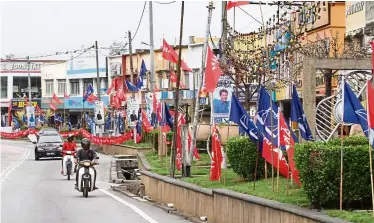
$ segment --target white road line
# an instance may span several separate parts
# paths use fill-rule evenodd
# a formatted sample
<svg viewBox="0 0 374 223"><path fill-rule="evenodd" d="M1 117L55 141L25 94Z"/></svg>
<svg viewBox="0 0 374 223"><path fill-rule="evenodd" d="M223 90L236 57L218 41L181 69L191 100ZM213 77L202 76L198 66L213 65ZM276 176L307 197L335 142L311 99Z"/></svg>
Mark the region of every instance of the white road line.
<svg viewBox="0 0 374 223"><path fill-rule="evenodd" d="M26 149L23 156L19 159L13 164L4 170L1 174L0 179L1 177L0 183L4 182L3 181L10 173L11 172L17 167L25 161L28 157L30 153L30 150Z"/></svg>
<svg viewBox="0 0 374 223"><path fill-rule="evenodd" d="M151 223L158 223L157 221L153 219L148 215L137 207L136 206L125 201L119 197L105 190L101 189L98 189L102 192L113 198L123 204L131 208L132 209L142 217L146 220Z"/></svg>

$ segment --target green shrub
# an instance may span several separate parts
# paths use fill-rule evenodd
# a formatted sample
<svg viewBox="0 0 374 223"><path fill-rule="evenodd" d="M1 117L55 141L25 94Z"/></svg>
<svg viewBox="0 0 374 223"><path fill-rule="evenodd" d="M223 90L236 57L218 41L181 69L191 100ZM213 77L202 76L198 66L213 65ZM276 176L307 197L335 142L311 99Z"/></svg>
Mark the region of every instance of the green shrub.
<svg viewBox="0 0 374 223"><path fill-rule="evenodd" d="M24 125L20 127L20 130L27 130L29 128L25 125Z"/></svg>
<svg viewBox="0 0 374 223"><path fill-rule="evenodd" d="M319 142L313 142L301 144L297 144L295 148L295 160L297 168L299 171L299 177L305 192L312 205L318 208L322 206L328 206L332 204L339 205L340 189L340 165L341 149L339 140L333 140L327 143ZM344 143L343 174L343 201L347 206L356 201L363 202L371 198L369 163L369 159L368 148L366 138L354 136L345 139Z"/></svg>
<svg viewBox="0 0 374 223"><path fill-rule="evenodd" d="M230 137L226 144L227 148L227 156L233 170L236 173L243 178L247 179L252 180L254 179L254 175L256 163L257 149L255 144L248 139L250 138L243 136L236 137ZM263 176L264 159L262 158L260 153L258 153L258 159L257 180Z"/></svg>
<svg viewBox="0 0 374 223"><path fill-rule="evenodd" d="M159 131L160 130L156 129L148 133L149 134L149 138L150 142L155 150L158 151L158 143Z"/></svg>
<svg viewBox="0 0 374 223"><path fill-rule="evenodd" d="M170 142L172 142L173 138L173 133L174 132L170 131L166 133L166 140Z"/></svg>

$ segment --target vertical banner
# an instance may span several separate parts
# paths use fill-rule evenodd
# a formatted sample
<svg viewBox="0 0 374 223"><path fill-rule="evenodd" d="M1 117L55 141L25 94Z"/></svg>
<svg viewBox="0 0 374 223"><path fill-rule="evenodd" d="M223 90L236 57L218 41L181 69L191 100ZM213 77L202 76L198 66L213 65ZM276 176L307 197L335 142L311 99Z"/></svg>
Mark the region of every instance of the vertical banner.
<svg viewBox="0 0 374 223"><path fill-rule="evenodd" d="M102 101L95 101L94 114L94 118L96 126L97 125L104 125L105 121L104 120L104 105Z"/></svg>
<svg viewBox="0 0 374 223"><path fill-rule="evenodd" d="M26 107L27 121L28 124L27 124L29 128L33 128L37 127L34 125L36 125L35 120L35 107Z"/></svg>
<svg viewBox="0 0 374 223"><path fill-rule="evenodd" d="M130 98L127 102L127 117L128 123L130 127L135 127L138 119L139 104L136 99Z"/></svg>
<svg viewBox="0 0 374 223"><path fill-rule="evenodd" d="M216 88L214 92L213 91L212 106L212 116L214 120L215 123L219 123L226 122L229 120L229 116L231 104L231 99L233 91L231 78L227 76L221 76L219 80Z"/></svg>

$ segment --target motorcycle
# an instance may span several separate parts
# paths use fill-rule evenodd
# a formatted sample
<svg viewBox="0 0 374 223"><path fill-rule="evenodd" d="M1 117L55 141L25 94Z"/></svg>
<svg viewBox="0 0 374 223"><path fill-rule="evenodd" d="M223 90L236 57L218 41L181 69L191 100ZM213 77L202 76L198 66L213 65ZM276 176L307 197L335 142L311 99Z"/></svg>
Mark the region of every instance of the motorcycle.
<svg viewBox="0 0 374 223"><path fill-rule="evenodd" d="M77 184L78 191L82 192L84 197L88 197L88 192L90 192L94 190L94 186L95 172L92 167L95 165L98 165L97 160L98 162L99 157L95 157L94 161L85 160L81 161L78 163L81 168L79 168L78 177L78 186Z"/></svg>
<svg viewBox="0 0 374 223"><path fill-rule="evenodd" d="M63 174L65 177L66 175L69 181L71 177L74 174L73 169L73 160L72 162L75 152L69 151L65 151L61 153L65 156L63 156L63 166L64 164L63 171L64 171Z"/></svg>

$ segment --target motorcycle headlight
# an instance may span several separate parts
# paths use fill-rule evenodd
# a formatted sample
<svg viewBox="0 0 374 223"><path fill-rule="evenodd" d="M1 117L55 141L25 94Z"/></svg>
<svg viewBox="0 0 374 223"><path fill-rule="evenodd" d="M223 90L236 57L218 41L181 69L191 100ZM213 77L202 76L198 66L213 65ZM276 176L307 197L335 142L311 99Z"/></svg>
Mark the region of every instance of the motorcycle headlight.
<svg viewBox="0 0 374 223"><path fill-rule="evenodd" d="M83 162L83 166L89 167L91 164L90 162Z"/></svg>

